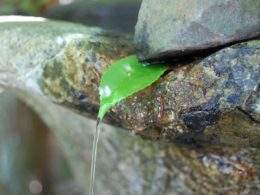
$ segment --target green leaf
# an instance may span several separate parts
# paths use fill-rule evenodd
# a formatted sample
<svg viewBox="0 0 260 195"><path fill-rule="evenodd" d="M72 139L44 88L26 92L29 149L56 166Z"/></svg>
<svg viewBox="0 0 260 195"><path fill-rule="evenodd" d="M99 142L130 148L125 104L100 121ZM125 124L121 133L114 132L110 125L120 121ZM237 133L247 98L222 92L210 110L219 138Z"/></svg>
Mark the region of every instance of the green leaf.
<svg viewBox="0 0 260 195"><path fill-rule="evenodd" d="M145 66L139 63L137 57L133 55L134 56L129 56L118 61L112 64L106 71L103 76L101 80L100 87L100 107L98 115L99 118L102 119L107 111L114 105L121 100L126 98L131 95L141 90L150 85L158 79L169 67L165 65L153 65Z"/></svg>

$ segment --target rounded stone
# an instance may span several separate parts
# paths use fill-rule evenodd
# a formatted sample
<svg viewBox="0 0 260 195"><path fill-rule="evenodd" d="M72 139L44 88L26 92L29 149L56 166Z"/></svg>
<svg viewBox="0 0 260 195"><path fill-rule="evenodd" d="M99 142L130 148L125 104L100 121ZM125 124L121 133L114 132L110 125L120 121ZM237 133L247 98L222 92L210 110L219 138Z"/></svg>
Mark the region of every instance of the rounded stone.
<svg viewBox="0 0 260 195"><path fill-rule="evenodd" d="M177 57L190 54L202 50L221 46L243 40L249 39L260 35L260 0L221 0L217 1L213 0L199 0L195 1L191 0L186 1L180 0L145 0L142 2L135 33L135 42L136 46L139 51L139 57L143 60L166 57Z"/></svg>

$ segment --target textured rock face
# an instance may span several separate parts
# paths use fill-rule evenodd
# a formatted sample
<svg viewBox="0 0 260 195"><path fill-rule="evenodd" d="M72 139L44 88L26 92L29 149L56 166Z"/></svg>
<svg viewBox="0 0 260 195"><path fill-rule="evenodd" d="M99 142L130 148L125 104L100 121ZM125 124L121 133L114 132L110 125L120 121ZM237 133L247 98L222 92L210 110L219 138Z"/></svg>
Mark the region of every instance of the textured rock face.
<svg viewBox="0 0 260 195"><path fill-rule="evenodd" d="M200 62L196 62L179 67L172 70L152 86L145 89L121 102L113 108L107 120L117 125L120 125L146 137L155 138L165 138L179 142L205 144L222 144L259 146L260 131L259 120L259 90L260 76L259 41L244 43L222 50ZM91 62L88 58L80 58L80 53L85 53L88 48L84 46L75 53L72 48L76 47L74 41L64 50L64 54L57 57L52 60L44 67L41 87L45 94L51 97L56 102L71 106L83 112L94 113L98 111L98 85L101 74L105 68L106 63L100 63L101 59L97 58L95 62ZM98 50L94 49L95 55L99 57ZM104 55L107 56L108 46ZM79 64L73 69L74 64Z"/></svg>
<svg viewBox="0 0 260 195"><path fill-rule="evenodd" d="M56 102L76 107L78 109L88 111L97 111L99 105L98 88L100 76L105 68L115 60L132 53L133 47L131 43L131 39L127 36L102 30L98 28L85 27L81 25L62 22L55 22L47 20L42 22L9 22L0 24L0 40L2 44L0 55L0 74L2 84L6 80L12 80L18 85L23 85L40 94L48 94L51 99Z"/></svg>
<svg viewBox="0 0 260 195"><path fill-rule="evenodd" d="M152 129L160 129L159 137L165 136L173 138L182 142L193 141L217 143L233 143L239 140L239 144L245 144L249 143L255 146L260 146L259 138L260 134L260 127L259 120L260 112L259 108L260 60L259 56L260 48L260 41L254 41L235 45L229 48L224 49L198 62L175 68L152 86L128 98L117 105L113 110L120 118L125 126L136 131L147 134L144 130L150 131Z"/></svg>
<svg viewBox="0 0 260 195"><path fill-rule="evenodd" d="M129 129L146 137L160 139L164 138L174 141L185 143L238 145L251 146L259 146L260 129L259 122L259 80L260 76L259 41L253 41L236 45L222 50L201 61L174 68L151 86L133 95L115 106L108 114L106 121ZM24 85L32 90L45 95L54 102L71 107L82 113L95 116L99 107L98 88L100 78L103 72L110 63L132 52L131 40L124 36L110 33L94 28L87 28L77 25L47 21L40 23L7 23L0 26L1 33L0 40L4 49L0 51L1 61L1 84L5 86L9 79L17 85Z"/></svg>
<svg viewBox="0 0 260 195"><path fill-rule="evenodd" d="M260 188L259 184L260 176L260 155L259 148L250 148L246 146L259 146L259 41L254 41L233 46L220 51L206 59L181 67L173 68L157 82L150 87L132 96L116 105L105 120L123 126L150 138L162 138L189 143L195 142L203 144L207 147L187 147L176 145L171 142L157 142L131 135L126 131L105 125L102 131L98 153L96 190L97 194L129 195L144 194L150 195L167 194L257 194ZM65 23L47 21L40 23L6 23L0 25L0 41L1 45L0 56L0 86L11 91L35 111L56 137L75 174L82 185L83 189L88 192L91 147L95 122L79 115L89 113L94 116L98 108L98 97L97 88L101 74L111 62L132 52L131 40L122 35L112 34L103 30ZM13 115L5 115L7 104L4 100L4 107L0 105L0 118ZM224 144L231 145L236 145L240 147L223 147ZM210 143L221 143L221 146L211 146ZM0 126L8 125L8 121L4 121ZM9 106L15 104L11 101ZM68 107L74 108L72 112Z"/></svg>
<svg viewBox="0 0 260 195"><path fill-rule="evenodd" d="M169 56L178 56L187 54L199 50L223 45L228 43L251 38L260 35L260 2L257 0L222 0L218 1L212 0L187 1L177 0L143 0L139 15L138 22L136 26L135 39L135 43L140 52L140 58L145 59Z"/></svg>

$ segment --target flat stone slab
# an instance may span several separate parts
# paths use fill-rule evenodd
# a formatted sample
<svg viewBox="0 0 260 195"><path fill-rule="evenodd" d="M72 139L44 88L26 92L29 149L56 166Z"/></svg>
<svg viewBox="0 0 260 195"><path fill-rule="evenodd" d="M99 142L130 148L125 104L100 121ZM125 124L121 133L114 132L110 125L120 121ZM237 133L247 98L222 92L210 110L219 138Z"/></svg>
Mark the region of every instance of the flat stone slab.
<svg viewBox="0 0 260 195"><path fill-rule="evenodd" d="M171 0L143 0L139 15L135 33L135 42L136 46L139 51L139 57L143 60L154 58L169 57L180 57L184 55L190 54L196 51L225 45L230 43L252 38L260 35L260 1L258 0L200 0L195 1Z"/></svg>

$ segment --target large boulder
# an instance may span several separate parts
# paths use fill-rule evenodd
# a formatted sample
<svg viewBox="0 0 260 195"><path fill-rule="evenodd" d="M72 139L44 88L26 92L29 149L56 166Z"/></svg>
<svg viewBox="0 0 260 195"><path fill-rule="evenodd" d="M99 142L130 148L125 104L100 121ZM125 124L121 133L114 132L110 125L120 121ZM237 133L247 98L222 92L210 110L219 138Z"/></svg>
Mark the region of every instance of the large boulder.
<svg viewBox="0 0 260 195"><path fill-rule="evenodd" d="M175 142L205 144L219 144L253 146L260 146L259 140L260 136L259 115L259 90L260 76L259 41L252 41L239 44L222 50L204 59L169 70L164 76L151 86L133 95L117 104L108 114L106 121L129 129L146 137L160 139L165 138ZM78 25L48 21L31 23L7 23L0 26L1 33L0 40L4 48L0 52L1 66L0 85L11 81L17 85L24 85L34 91L46 96L54 102L73 108L79 112L93 116L97 113L99 106L99 100L98 89L100 78L104 71L111 62L132 52L131 40L125 36L104 31L94 28L89 28Z"/></svg>
<svg viewBox="0 0 260 195"><path fill-rule="evenodd" d="M230 43L252 38L260 35L260 0L218 0L220 1L210 0L185 1L181 0L143 0L139 14L138 22L136 26L135 39L135 43L140 53L140 58L144 60L163 57L177 57L195 52L196 51L225 45Z"/></svg>
<svg viewBox="0 0 260 195"><path fill-rule="evenodd" d="M81 25L64 22L56 22L42 18L18 17L0 17L0 21L9 20L16 20L21 22L12 22L0 23L0 40L2 44L0 55L0 83L10 79L18 85L23 85L40 94L45 94L44 87L49 82L41 77L51 77L51 85L57 77L57 85L52 85L51 90L53 94L61 94L60 98L54 97L55 101L74 105L85 93L84 97L98 108L98 83L99 79L98 75L101 75L104 68L117 59L133 52L133 48L130 37L118 33L106 31L99 28L92 28ZM61 92L59 85L67 88ZM74 96L76 98L67 97L67 94ZM80 89L77 88L79 84L82 84ZM62 79L63 76L71 79ZM63 72L59 71L62 67Z"/></svg>
<svg viewBox="0 0 260 195"><path fill-rule="evenodd" d="M259 146L259 106L259 88L255 87L259 84L259 40L234 46L221 51L201 61L171 70L155 84L116 105L106 118L106 122L112 122L128 128L147 137L160 138L166 137L171 140L177 140L178 136L189 140L197 138L200 142L208 143L205 147L187 147L176 145L171 142L159 142L132 135L121 129L105 125L102 130L98 152L96 190L97 194L136 194L147 194L151 195L164 194L256 194L259 190L260 167L259 148L250 148L246 146ZM94 116L98 108L98 94L97 90L101 74L111 62L132 52L131 40L125 36L101 30L68 23L48 21L40 22L12 22L0 24L0 42L2 43L0 53L0 86L11 92L35 111L55 136L83 189L88 193L90 158L95 122L83 116L88 113ZM11 101L4 101L0 97L0 130L1 136L5 127L15 122L14 113L6 114L7 107L12 107L16 103ZM9 187L3 189L13 189L14 181L4 182L5 174L0 174L0 186ZM234 147L210 146L209 143L222 143L241 146L238 148ZM1 139L1 152L8 146L9 140ZM12 169L1 160L0 173L6 167ZM10 95L6 93L2 96L11 100ZM20 120L26 121L27 116L21 116ZM0 157L6 158L6 153L0 153ZM8 152L9 157L18 153ZM20 147L14 147L13 151L19 151ZM10 162L14 162L16 155Z"/></svg>
<svg viewBox="0 0 260 195"><path fill-rule="evenodd" d="M163 77L151 86L137 93L118 103L109 113L106 119L107 122L122 126L139 134L154 139L161 139L165 138L176 142L202 144L224 144L229 145L260 146L259 94L260 76L259 41L252 41L235 45L224 49L204 59L198 61L174 68ZM98 85L102 73L105 69L107 64L103 62L102 58L98 58L100 51L93 47L94 54L88 54L87 58L84 57L89 48L88 43L82 40L74 41L68 43L64 49L62 55L58 55L46 63L43 69L43 74L39 81L43 93L51 98L55 102L72 107L81 112L93 114L97 112L99 107L98 94ZM103 56L107 56L109 48L104 46ZM92 58L88 56L96 56L98 57ZM84 45L80 45L83 41Z"/></svg>
<svg viewBox="0 0 260 195"><path fill-rule="evenodd" d="M54 7L47 11L44 16L51 19L56 19L69 21L76 22L90 26L96 26L101 27L105 29L111 29L129 33L134 34L134 27L137 21L138 12L141 4L141 0L102 0L94 1L78 0L68 5L62 5Z"/></svg>

